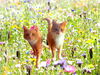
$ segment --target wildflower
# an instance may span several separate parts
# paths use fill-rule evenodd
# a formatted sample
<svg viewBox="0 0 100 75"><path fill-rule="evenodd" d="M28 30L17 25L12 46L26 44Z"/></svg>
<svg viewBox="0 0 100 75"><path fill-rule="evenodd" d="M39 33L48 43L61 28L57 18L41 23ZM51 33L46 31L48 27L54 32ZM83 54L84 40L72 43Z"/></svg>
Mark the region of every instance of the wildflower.
<svg viewBox="0 0 100 75"><path fill-rule="evenodd" d="M3 30L5 28L1 27L0 26L0 30Z"/></svg>
<svg viewBox="0 0 100 75"><path fill-rule="evenodd" d="M48 2L51 2L51 0L48 0Z"/></svg>
<svg viewBox="0 0 100 75"><path fill-rule="evenodd" d="M98 39L99 44L100 43L100 39Z"/></svg>
<svg viewBox="0 0 100 75"><path fill-rule="evenodd" d="M26 69L28 74L26 75L30 75L31 69L32 71L32 66L28 65L26 65Z"/></svg>
<svg viewBox="0 0 100 75"><path fill-rule="evenodd" d="M55 66L60 65L60 67L64 69L67 65L66 60L62 59L63 60L59 60L54 62L54 67L57 67Z"/></svg>
<svg viewBox="0 0 100 75"><path fill-rule="evenodd" d="M3 19L4 17L4 15L0 15L0 19Z"/></svg>
<svg viewBox="0 0 100 75"><path fill-rule="evenodd" d="M88 20L92 21L92 19L90 18L86 18L86 20Z"/></svg>
<svg viewBox="0 0 100 75"><path fill-rule="evenodd" d="M85 42L87 43L94 43L94 40L90 39Z"/></svg>
<svg viewBox="0 0 100 75"><path fill-rule="evenodd" d="M89 28L90 32L94 29L90 28L90 30Z"/></svg>
<svg viewBox="0 0 100 75"><path fill-rule="evenodd" d="M83 63L81 60L80 60L77 60L77 63L80 68Z"/></svg>
<svg viewBox="0 0 100 75"><path fill-rule="evenodd" d="M67 60L68 64L72 65L73 61L68 61Z"/></svg>
<svg viewBox="0 0 100 75"><path fill-rule="evenodd" d="M29 62L29 60L26 60L26 62Z"/></svg>
<svg viewBox="0 0 100 75"><path fill-rule="evenodd" d="M72 75L77 75L75 71Z"/></svg>
<svg viewBox="0 0 100 75"><path fill-rule="evenodd" d="M34 20L32 20L32 23L36 23L36 21Z"/></svg>
<svg viewBox="0 0 100 75"><path fill-rule="evenodd" d="M75 12L75 10L73 9L70 11Z"/></svg>
<svg viewBox="0 0 100 75"><path fill-rule="evenodd" d="M86 53L83 53L82 55L85 59L86 57Z"/></svg>
<svg viewBox="0 0 100 75"><path fill-rule="evenodd" d="M95 25L95 26L100 28L100 22Z"/></svg>
<svg viewBox="0 0 100 75"><path fill-rule="evenodd" d="M24 3L30 2L30 0L24 0Z"/></svg>
<svg viewBox="0 0 100 75"><path fill-rule="evenodd" d="M91 73L91 69L85 68L83 70L83 75L86 71L86 73Z"/></svg>
<svg viewBox="0 0 100 75"><path fill-rule="evenodd" d="M50 65L51 61L49 58L47 61L44 61L40 63L39 67L48 67Z"/></svg>
<svg viewBox="0 0 100 75"><path fill-rule="evenodd" d="M14 29L19 29L21 28L16 25L12 25L11 28L13 29L16 28Z"/></svg>
<svg viewBox="0 0 100 75"><path fill-rule="evenodd" d="M14 61L16 58L16 56L14 55L10 56L13 58Z"/></svg>
<svg viewBox="0 0 100 75"><path fill-rule="evenodd" d="M69 17L73 17L75 16L71 13L67 13L67 16Z"/></svg>
<svg viewBox="0 0 100 75"><path fill-rule="evenodd" d="M12 72L7 72L8 75L12 75Z"/></svg>
<svg viewBox="0 0 100 75"><path fill-rule="evenodd" d="M0 58L0 63L2 60L2 58Z"/></svg>
<svg viewBox="0 0 100 75"><path fill-rule="evenodd" d="M31 58L28 60L35 61L36 61L36 58Z"/></svg>
<svg viewBox="0 0 100 75"><path fill-rule="evenodd" d="M74 27L74 25L70 25L70 29L72 27Z"/></svg>
<svg viewBox="0 0 100 75"><path fill-rule="evenodd" d="M26 51L26 54L29 54L29 51Z"/></svg>
<svg viewBox="0 0 100 75"><path fill-rule="evenodd" d="M46 62L46 66L49 66L51 62L51 60L49 58Z"/></svg>
<svg viewBox="0 0 100 75"><path fill-rule="evenodd" d="M46 67L46 63L48 62L44 61L40 63L39 67Z"/></svg>
<svg viewBox="0 0 100 75"><path fill-rule="evenodd" d="M66 66L68 67L65 67L64 71L67 72L73 73L77 70L76 69L74 66L68 65Z"/></svg>
<svg viewBox="0 0 100 75"><path fill-rule="evenodd" d="M21 64L16 64L15 67L19 68L20 66L21 68Z"/></svg>
<svg viewBox="0 0 100 75"><path fill-rule="evenodd" d="M0 45L5 44L5 42L0 42Z"/></svg>
<svg viewBox="0 0 100 75"><path fill-rule="evenodd" d="M86 66L91 69L92 68L94 68L94 65L93 64L90 64Z"/></svg>

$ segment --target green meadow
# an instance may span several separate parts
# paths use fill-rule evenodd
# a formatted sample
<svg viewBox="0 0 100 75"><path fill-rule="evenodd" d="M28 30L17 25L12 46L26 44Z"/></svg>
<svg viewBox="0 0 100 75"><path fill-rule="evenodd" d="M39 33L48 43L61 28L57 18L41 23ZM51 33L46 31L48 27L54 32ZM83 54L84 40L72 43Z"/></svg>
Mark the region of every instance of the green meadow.
<svg viewBox="0 0 100 75"><path fill-rule="evenodd" d="M1 0L0 3L0 75L100 75L100 1L98 0L18 0L9 0L5 1ZM54 63L58 60L54 61L49 62L49 66L37 68L35 67L35 63L36 59L29 53L32 49L28 42L24 39L23 34L23 25L29 28L33 25L37 25L39 28L42 34L42 38L44 43L46 44L47 32L48 23L42 19L44 18L49 18L57 20L59 22L67 21L66 27L65 38L63 47L62 52L62 56L65 60L66 61L66 65L70 65L75 67L75 72L71 72L67 71L64 70L61 65L54 66ZM44 62L51 58L52 54L49 48L43 47L43 53L41 57L41 62Z"/></svg>

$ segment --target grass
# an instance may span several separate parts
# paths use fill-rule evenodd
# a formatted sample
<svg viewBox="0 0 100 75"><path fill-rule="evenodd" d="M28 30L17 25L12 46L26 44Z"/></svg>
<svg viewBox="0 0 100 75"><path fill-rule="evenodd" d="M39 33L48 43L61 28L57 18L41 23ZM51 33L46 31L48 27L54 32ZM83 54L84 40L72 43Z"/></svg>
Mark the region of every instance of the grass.
<svg viewBox="0 0 100 75"><path fill-rule="evenodd" d="M82 75L83 69L83 68L88 66L91 64L92 64L92 68L90 66L90 70L91 69L94 68L91 73L85 73L85 75L99 75L100 73L100 12L100 2L96 0L69 0L55 0L58 2L51 2L51 9L49 13L47 9L48 8L47 1L45 0L40 1L38 0L31 3L29 2L19 1L21 2L15 1L17 2L9 2L9 0L8 0L6 4L0 3L0 42L5 42L5 44L1 45L0 46L0 74L3 75L23 75L27 74L25 66L28 65L32 65L31 75L47 75L45 74L51 75L71 75L71 73L66 72L58 66L55 69L52 64L47 68L43 68L39 69L39 70L35 68L35 62L31 63L34 59L30 58L33 57L29 54L26 54L27 51L28 53L31 49L31 48L27 41L24 40L23 35L23 31L22 26L24 25L28 27L30 27L33 25L38 25L42 33L43 40L46 44L47 27L47 23L45 21L41 20L46 17L49 17L53 19L56 19L61 22L64 21L68 21L68 23L66 26L66 32L63 50L62 52L62 56L66 58L67 58L66 62L71 61L73 61L72 65L76 67L76 74L78 75ZM41 58L41 62L51 58L51 53L49 49L45 48L43 48L44 53L43 54ZM77 59L81 59L83 63L81 69L76 63L76 61ZM89 52L90 47L93 47L93 57L94 58L90 59ZM16 58L16 51L20 51L20 59ZM74 51L74 55L72 58L72 51L73 49L77 49ZM84 53L86 53L86 58L84 59L82 55ZM19 64L22 66L18 67L17 67L15 66ZM99 23L99 26L97 26L97 23ZM85 14L84 12L86 12L86 16ZM7 57L7 59L4 58Z"/></svg>

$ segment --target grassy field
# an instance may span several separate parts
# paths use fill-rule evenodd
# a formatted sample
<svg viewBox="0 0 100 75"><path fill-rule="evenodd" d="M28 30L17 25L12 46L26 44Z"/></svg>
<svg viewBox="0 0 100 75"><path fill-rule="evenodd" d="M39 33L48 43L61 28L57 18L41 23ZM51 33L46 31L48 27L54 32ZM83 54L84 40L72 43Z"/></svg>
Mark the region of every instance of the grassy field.
<svg viewBox="0 0 100 75"><path fill-rule="evenodd" d="M47 75L45 74L52 75L100 75L100 1L98 0L55 0L50 1L50 6L48 6L47 0L23 0L19 1L17 0L13 2L13 0L11 1L7 0L6 2L1 2L4 0L1 0L0 3L0 75L29 75L26 68L30 70L31 75ZM71 65L75 67L76 69L75 73L67 72L62 69L60 65L54 67L54 63L57 61L51 62L50 62L48 67L41 68L39 69L35 68L35 63L36 59L32 57L31 53L30 55L31 48L27 41L23 38L23 25L27 26L29 28L33 25L38 25L43 37L43 42L46 43L47 27L47 22L42 20L42 19L46 17L50 17L51 19L55 19L59 22L66 21L68 21L68 24L66 26L66 32L64 44L62 51L62 55L65 59L67 65ZM43 47L43 54L41 58L41 62L46 61L51 58L51 51L47 48ZM80 66L81 63L81 68Z"/></svg>

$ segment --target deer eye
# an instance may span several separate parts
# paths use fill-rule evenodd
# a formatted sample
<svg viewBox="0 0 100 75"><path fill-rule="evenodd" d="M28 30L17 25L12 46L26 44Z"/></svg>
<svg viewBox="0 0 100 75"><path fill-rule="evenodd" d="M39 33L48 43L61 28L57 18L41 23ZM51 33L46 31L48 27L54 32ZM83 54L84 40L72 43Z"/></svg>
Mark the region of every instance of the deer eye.
<svg viewBox="0 0 100 75"><path fill-rule="evenodd" d="M32 33L32 37L33 36L36 34Z"/></svg>
<svg viewBox="0 0 100 75"><path fill-rule="evenodd" d="M26 34L26 36L29 36L29 34Z"/></svg>
<svg viewBox="0 0 100 75"><path fill-rule="evenodd" d="M56 28L53 30L58 31L58 29Z"/></svg>
<svg viewBox="0 0 100 75"><path fill-rule="evenodd" d="M63 31L63 29L60 30Z"/></svg>

